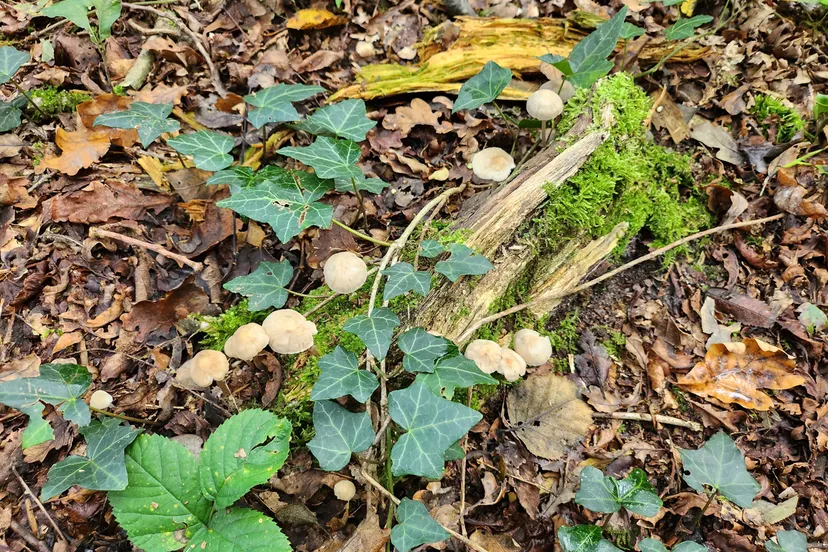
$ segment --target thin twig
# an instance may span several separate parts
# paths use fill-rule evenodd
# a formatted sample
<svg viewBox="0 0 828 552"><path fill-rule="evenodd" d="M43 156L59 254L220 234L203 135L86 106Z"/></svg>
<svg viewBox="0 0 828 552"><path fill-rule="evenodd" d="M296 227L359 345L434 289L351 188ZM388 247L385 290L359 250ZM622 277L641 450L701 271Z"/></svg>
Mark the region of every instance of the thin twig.
<svg viewBox="0 0 828 552"><path fill-rule="evenodd" d="M42 542L37 539L32 533L22 526L16 521L12 519L9 527L25 541L30 546L39 552L50 552L50 549Z"/></svg>
<svg viewBox="0 0 828 552"><path fill-rule="evenodd" d="M154 422L110 412L90 406L89 409L92 411L102 415L138 424L154 426L154 425L158 425L158 422Z"/></svg>
<svg viewBox="0 0 828 552"><path fill-rule="evenodd" d="M12 471L15 475L27 494L34 500L38 507L48 520L50 524L54 529L61 540L65 542L69 542L68 540L36 495L32 492L30 488L19 474L14 466L12 466Z"/></svg>
<svg viewBox="0 0 828 552"><path fill-rule="evenodd" d="M662 415L655 415L631 412L624 412L602 413L593 413L594 418L625 420L636 421L654 421L661 424L670 425L687 428L699 432L703 431L702 425L696 422L684 420L670 416Z"/></svg>
<svg viewBox="0 0 828 552"><path fill-rule="evenodd" d="M366 241L382 246L386 247L390 247L392 244L388 242L374 238L350 227L338 220L332 217L332 222L341 228L354 235Z"/></svg>
<svg viewBox="0 0 828 552"><path fill-rule="evenodd" d="M20 94L24 96L30 105L35 108L36 111L40 113L40 115L47 119L49 118L49 116L38 104L34 102L33 98L24 90L20 86L14 79L10 81Z"/></svg>
<svg viewBox="0 0 828 552"><path fill-rule="evenodd" d="M203 267L202 263L191 260L181 255L172 252L156 244L146 242L117 233L93 227L89 231L89 237L96 237L107 238L117 240L130 245L146 249L185 265L190 266L195 272L200 272Z"/></svg>

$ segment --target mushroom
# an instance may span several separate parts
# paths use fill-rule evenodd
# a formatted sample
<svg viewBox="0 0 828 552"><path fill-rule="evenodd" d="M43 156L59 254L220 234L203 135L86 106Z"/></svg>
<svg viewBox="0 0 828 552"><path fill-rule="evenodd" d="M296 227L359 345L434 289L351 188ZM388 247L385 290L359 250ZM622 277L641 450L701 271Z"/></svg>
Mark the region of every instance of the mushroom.
<svg viewBox="0 0 828 552"><path fill-rule="evenodd" d="M525 328L520 330L515 334L514 341L514 351L522 357L529 366L539 366L547 362L550 358L552 354L552 347L549 337L541 335L532 329Z"/></svg>
<svg viewBox="0 0 828 552"><path fill-rule="evenodd" d="M472 169L475 176L482 180L492 180L497 182L501 182L507 179L515 167L514 158L501 148L493 147L489 147L477 152L472 159Z"/></svg>
<svg viewBox="0 0 828 552"><path fill-rule="evenodd" d="M517 380L526 373L526 361L518 354L510 349L502 348L498 370L508 382L513 382Z"/></svg>
<svg viewBox="0 0 828 552"><path fill-rule="evenodd" d="M176 375L176 379L181 384L186 386L191 383L200 387L208 387L215 381L223 381L229 370L229 362L225 354L219 351L206 349L199 352L190 359L180 366Z"/></svg>
<svg viewBox="0 0 828 552"><path fill-rule="evenodd" d="M365 262L358 256L351 252L346 251L332 255L326 262L323 271L325 281L331 290L337 293L347 294L355 291L362 287L368 276L368 271Z"/></svg>
<svg viewBox="0 0 828 552"><path fill-rule="evenodd" d="M224 353L229 357L249 361L261 352L269 344L269 338L267 333L261 325L254 323L249 323L239 327L234 333L226 342L224 346Z"/></svg>
<svg viewBox="0 0 828 552"><path fill-rule="evenodd" d="M263 321L262 326L269 337L269 343L272 350L277 353L284 354L294 354L302 352L310 348L314 345L313 337L317 332L315 324L307 320L301 313L288 309L281 309L273 312Z"/></svg>
<svg viewBox="0 0 828 552"><path fill-rule="evenodd" d="M559 95L561 101L565 104L575 95L575 87L568 81L561 82L561 79L551 79L542 85L541 85L540 89L547 90L551 90Z"/></svg>
<svg viewBox="0 0 828 552"><path fill-rule="evenodd" d="M335 484L333 490L337 499L347 502L354 498L356 490L354 483L344 478Z"/></svg>
<svg viewBox="0 0 828 552"><path fill-rule="evenodd" d="M89 401L89 405L94 409L100 410L104 410L111 406L113 402L113 398L110 394L105 391L101 390L97 390L92 393Z"/></svg>
<svg viewBox="0 0 828 552"><path fill-rule="evenodd" d="M526 106L527 112L533 117L541 121L541 137L545 144L549 141L549 135L546 131L546 127L547 121L552 120L559 116L563 110L563 102L556 92L546 89L539 89L528 98Z"/></svg>
<svg viewBox="0 0 828 552"><path fill-rule="evenodd" d="M359 41L356 45L355 50L356 54L361 58L365 59L373 57L377 53L372 43L365 41Z"/></svg>
<svg viewBox="0 0 828 552"><path fill-rule="evenodd" d="M464 355L475 363L482 372L489 374L498 371L501 357L501 348L499 344L494 341L479 339L471 342L466 348Z"/></svg>

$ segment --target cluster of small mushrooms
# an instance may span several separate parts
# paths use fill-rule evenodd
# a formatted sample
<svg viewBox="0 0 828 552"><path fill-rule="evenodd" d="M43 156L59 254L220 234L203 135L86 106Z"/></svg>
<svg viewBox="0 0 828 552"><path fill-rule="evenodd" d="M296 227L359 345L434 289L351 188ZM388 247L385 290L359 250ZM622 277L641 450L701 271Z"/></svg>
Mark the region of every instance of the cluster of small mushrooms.
<svg viewBox="0 0 828 552"><path fill-rule="evenodd" d="M475 362L479 369L485 373L490 374L497 372L503 375L507 382L513 382L525 375L527 366L539 366L545 363L552 357L552 347L549 338L531 329L522 329L515 334L513 350L506 347L502 347L495 341L479 339L471 342L467 347L464 353L466 357Z"/></svg>

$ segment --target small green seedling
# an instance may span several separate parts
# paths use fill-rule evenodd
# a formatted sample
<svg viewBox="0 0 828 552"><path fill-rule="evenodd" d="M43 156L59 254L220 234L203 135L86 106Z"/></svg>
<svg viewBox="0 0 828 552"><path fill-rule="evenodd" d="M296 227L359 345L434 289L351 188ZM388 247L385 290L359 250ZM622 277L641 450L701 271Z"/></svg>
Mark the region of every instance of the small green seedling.
<svg viewBox="0 0 828 552"><path fill-rule="evenodd" d="M620 480L604 475L601 471L588 465L580 473L580 487L574 499L577 503L593 511L612 514L623 508L633 513L646 517L651 517L657 514L662 506L662 502L655 489L647 478L647 474L639 468L633 469L628 476Z"/></svg>
<svg viewBox="0 0 828 552"><path fill-rule="evenodd" d="M563 526L558 529L558 540L560 545L564 552L621 552L619 548L615 547L612 543L602 537L602 528L595 525L579 525L571 527Z"/></svg>

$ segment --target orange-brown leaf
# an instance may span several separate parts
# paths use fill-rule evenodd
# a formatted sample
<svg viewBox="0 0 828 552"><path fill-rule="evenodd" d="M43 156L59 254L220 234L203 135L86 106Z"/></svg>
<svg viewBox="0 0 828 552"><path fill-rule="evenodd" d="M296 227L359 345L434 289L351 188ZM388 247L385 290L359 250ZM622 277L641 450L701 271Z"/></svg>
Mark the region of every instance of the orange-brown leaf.
<svg viewBox="0 0 828 552"><path fill-rule="evenodd" d="M113 94L103 94L78 105L77 112L84 127L97 132L105 133L109 138L112 144L123 147L129 147L140 141L136 129L120 129L94 125L95 118L101 114L127 110L133 99Z"/></svg>
<svg viewBox="0 0 828 552"><path fill-rule="evenodd" d="M347 17L338 16L326 10L320 9L302 9L287 21L286 28L297 30L322 29L334 26L342 25L348 22Z"/></svg>
<svg viewBox="0 0 828 552"><path fill-rule="evenodd" d="M107 132L90 131L80 126L78 131L68 132L60 127L56 131L55 142L62 151L60 156L48 156L43 159L40 165L44 168L50 168L72 176L76 175L80 169L87 168L99 160L110 149L110 140Z"/></svg>

